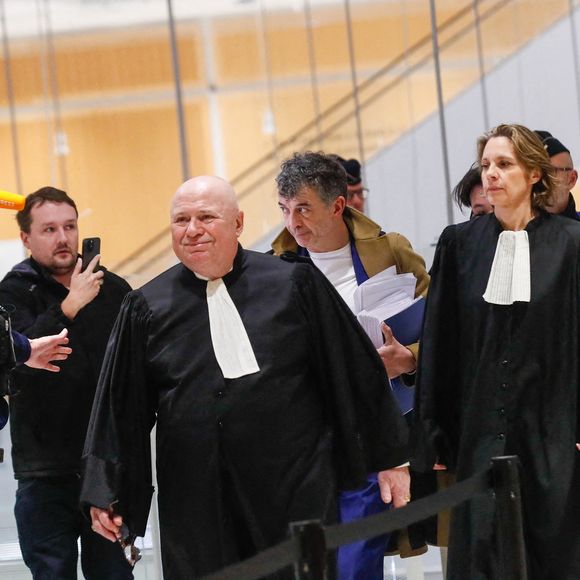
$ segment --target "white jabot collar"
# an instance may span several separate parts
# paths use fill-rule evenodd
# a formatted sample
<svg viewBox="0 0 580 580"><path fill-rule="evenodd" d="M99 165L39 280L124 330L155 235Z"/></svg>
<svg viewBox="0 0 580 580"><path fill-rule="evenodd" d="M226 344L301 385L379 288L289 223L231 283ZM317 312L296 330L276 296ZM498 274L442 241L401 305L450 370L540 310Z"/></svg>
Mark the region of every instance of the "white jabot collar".
<svg viewBox="0 0 580 580"><path fill-rule="evenodd" d="M516 231L503 231L499 236L488 282L483 298L486 302L501 305L510 305L516 302L530 302L531 291L530 272L530 258L528 234L526 230Z"/></svg>
<svg viewBox="0 0 580 580"><path fill-rule="evenodd" d="M194 272L195 276L208 282L206 291L212 344L217 361L222 371L224 378L232 379L259 372L259 367L247 333L239 313L228 292L222 278L211 280Z"/></svg>

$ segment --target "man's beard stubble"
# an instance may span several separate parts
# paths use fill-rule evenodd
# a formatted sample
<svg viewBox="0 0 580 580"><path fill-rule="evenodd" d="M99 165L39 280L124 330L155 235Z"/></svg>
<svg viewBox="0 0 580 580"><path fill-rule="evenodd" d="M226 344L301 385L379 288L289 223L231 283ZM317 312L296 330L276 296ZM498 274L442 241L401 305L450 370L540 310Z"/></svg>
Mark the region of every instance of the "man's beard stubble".
<svg viewBox="0 0 580 580"><path fill-rule="evenodd" d="M64 263L58 262L53 258L50 263L45 266L51 275L56 275L60 276L68 274L73 271L77 261L78 257L78 253L71 253L68 261Z"/></svg>

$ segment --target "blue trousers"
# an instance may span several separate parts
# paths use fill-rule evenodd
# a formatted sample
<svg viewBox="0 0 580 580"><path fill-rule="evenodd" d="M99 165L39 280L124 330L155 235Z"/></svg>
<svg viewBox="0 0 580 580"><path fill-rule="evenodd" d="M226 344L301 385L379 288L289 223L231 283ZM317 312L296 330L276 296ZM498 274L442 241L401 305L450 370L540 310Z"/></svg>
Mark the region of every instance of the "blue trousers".
<svg viewBox="0 0 580 580"><path fill-rule="evenodd" d="M16 495L15 514L17 525L19 541L24 561L32 573L34 580L76 580L78 555L77 538L81 539L81 564L84 577L89 580L133 580L132 568L125 558L121 545L106 540L91 530L91 524L79 510L80 479L76 476L53 478L28 478L19 480Z"/></svg>
<svg viewBox="0 0 580 580"><path fill-rule="evenodd" d="M338 576L339 580L383 580L383 562L385 550L387 546L389 538L388 534L351 544L340 546L338 550L337 560ZM390 510L390 506L382 501L376 475L372 474L368 477L366 487L353 491L341 492L339 497L340 517L341 524Z"/></svg>

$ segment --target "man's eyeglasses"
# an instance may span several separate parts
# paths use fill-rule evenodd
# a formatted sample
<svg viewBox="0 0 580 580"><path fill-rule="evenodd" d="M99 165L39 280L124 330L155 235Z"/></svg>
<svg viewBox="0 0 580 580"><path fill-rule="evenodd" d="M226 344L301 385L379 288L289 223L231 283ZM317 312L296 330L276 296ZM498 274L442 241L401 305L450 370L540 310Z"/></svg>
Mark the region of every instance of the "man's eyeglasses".
<svg viewBox="0 0 580 580"><path fill-rule="evenodd" d="M571 171L575 170L574 169L573 167L560 167L552 166L554 170L557 174L561 173L565 173Z"/></svg>
<svg viewBox="0 0 580 580"><path fill-rule="evenodd" d="M359 196L363 198L364 199L366 199L369 193L369 189L365 187L363 187L356 189L352 189L352 188L348 190L347 195L348 199L349 199L355 196Z"/></svg>

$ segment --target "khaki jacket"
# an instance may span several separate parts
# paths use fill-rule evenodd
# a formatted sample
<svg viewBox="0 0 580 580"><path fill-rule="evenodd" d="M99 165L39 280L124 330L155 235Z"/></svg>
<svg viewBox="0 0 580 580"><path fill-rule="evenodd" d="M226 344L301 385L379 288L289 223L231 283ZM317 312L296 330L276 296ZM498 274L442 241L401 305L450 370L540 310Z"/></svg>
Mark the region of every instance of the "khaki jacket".
<svg viewBox="0 0 580 580"><path fill-rule="evenodd" d="M343 216L365 270L370 277L394 265L398 274L411 273L417 278L416 296L426 296L430 278L425 268L425 263L422 257L414 251L409 241L402 235L395 232L381 235L381 227L363 214L346 206ZM275 255L279 255L287 251L298 252L298 245L288 230L284 229L271 244ZM418 343L406 345L413 353L417 360L418 354Z"/></svg>

